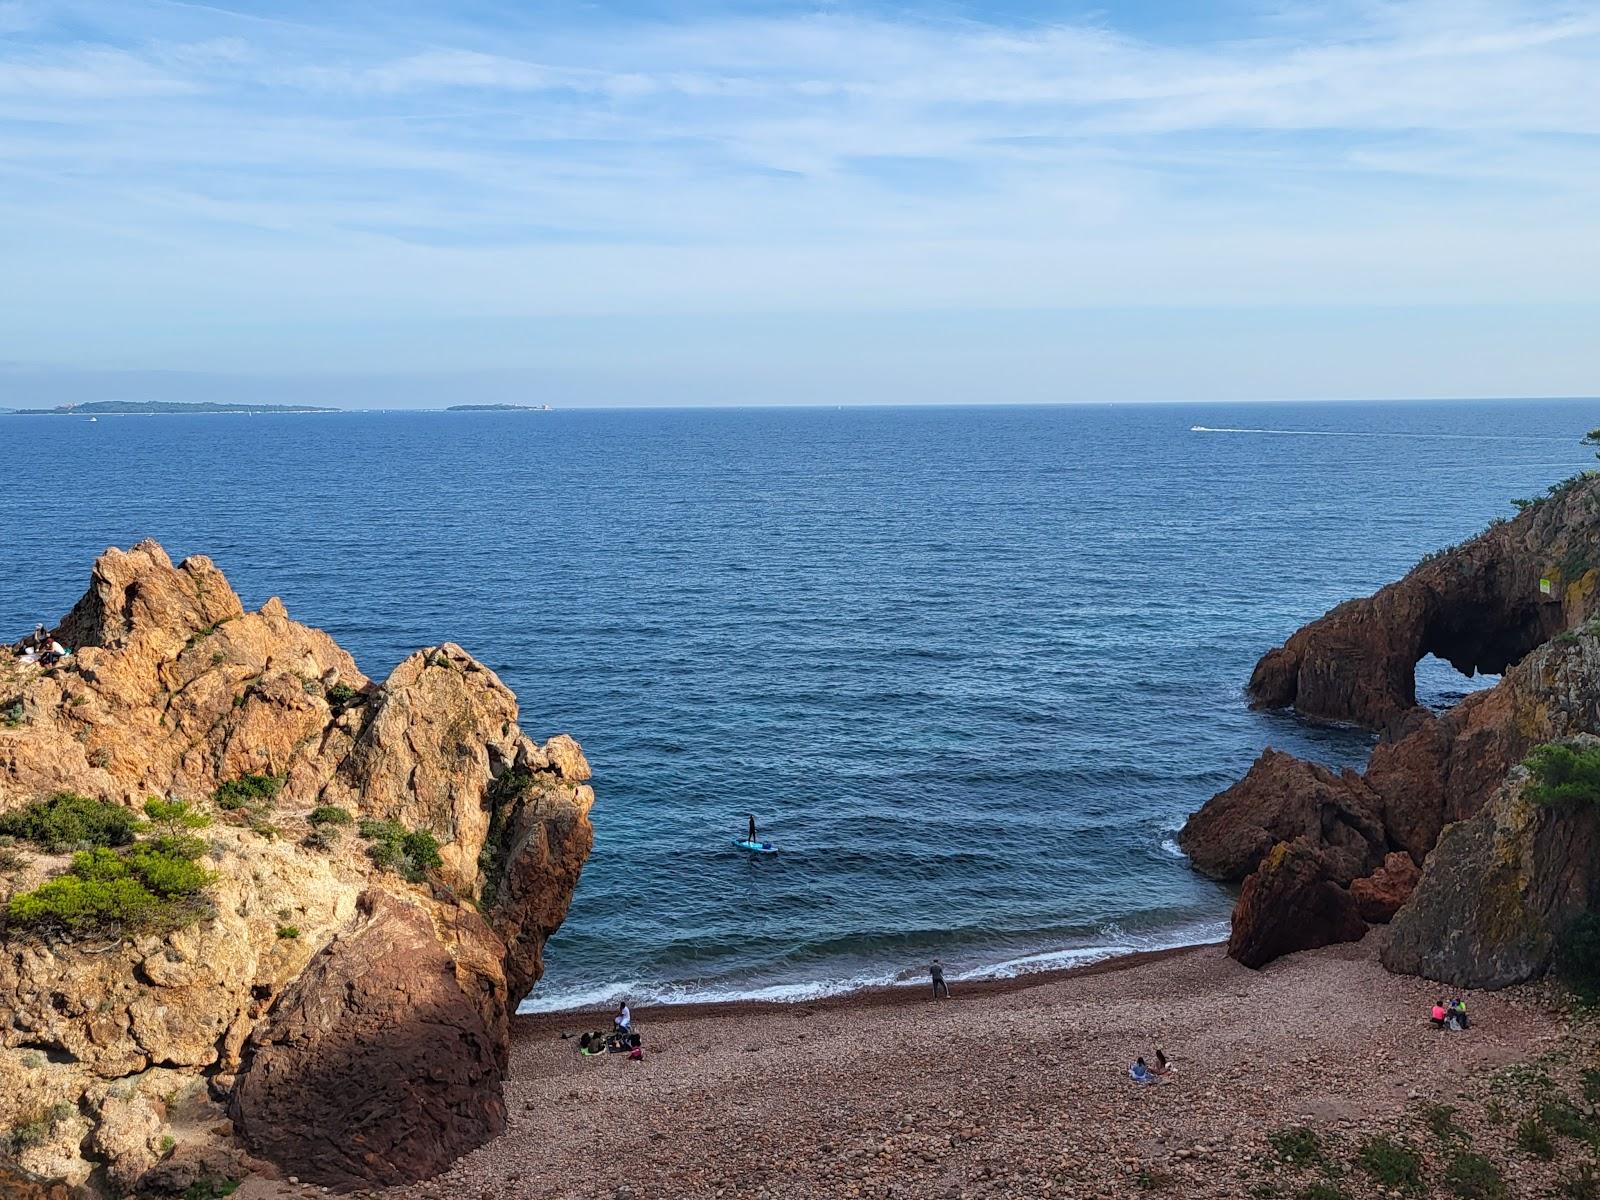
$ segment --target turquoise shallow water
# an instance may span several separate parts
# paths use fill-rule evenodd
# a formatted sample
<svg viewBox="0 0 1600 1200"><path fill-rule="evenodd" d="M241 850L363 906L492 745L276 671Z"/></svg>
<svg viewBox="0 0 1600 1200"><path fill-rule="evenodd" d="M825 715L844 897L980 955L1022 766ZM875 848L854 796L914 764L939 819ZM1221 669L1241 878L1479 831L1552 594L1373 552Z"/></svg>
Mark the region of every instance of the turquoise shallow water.
<svg viewBox="0 0 1600 1200"><path fill-rule="evenodd" d="M53 453L17 456L0 500L0 628L17 634L71 606L98 551L155 535L175 554L212 554L252 606L278 593L296 618L327 628L376 676L421 644L459 640L518 691L528 732L577 734L595 765L597 846L531 1006L760 995L790 997L915 977L936 951L953 977L1014 972L1221 934L1232 896L1192 874L1169 840L1187 813L1236 778L1268 743L1330 762L1361 762L1367 736L1246 710L1241 689L1258 654L1342 598L1367 592L1586 462L1578 443L1600 404L1524 402L1048 408L559 411L549 414L351 414L285 417L0 418L13 438L49 431ZM1431 662L1422 671L1422 696L1441 705L1474 684ZM782 853L758 860L732 847L750 811Z"/></svg>

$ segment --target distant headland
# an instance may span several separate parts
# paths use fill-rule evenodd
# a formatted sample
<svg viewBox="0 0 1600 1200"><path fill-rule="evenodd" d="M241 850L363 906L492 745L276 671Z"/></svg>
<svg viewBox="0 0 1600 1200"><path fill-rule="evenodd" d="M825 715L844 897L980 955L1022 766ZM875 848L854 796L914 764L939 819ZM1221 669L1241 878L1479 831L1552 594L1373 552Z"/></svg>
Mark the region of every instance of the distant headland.
<svg viewBox="0 0 1600 1200"><path fill-rule="evenodd" d="M11 409L13 415L119 415L197 413L213 414L320 413L341 411L335 408L298 405L245 404L204 402L122 401L103 401L64 405L46 409Z"/></svg>
<svg viewBox="0 0 1600 1200"><path fill-rule="evenodd" d="M513 411L546 412L552 411L550 405L522 405L503 403L493 404L466 404L449 406L444 411L451 412L494 412Z"/></svg>

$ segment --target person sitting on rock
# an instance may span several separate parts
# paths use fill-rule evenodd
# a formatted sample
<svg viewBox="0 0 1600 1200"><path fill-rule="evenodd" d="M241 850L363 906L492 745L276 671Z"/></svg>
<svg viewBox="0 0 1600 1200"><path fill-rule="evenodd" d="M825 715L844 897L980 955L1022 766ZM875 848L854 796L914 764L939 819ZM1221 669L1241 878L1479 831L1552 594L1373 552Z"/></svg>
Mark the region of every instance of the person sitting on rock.
<svg viewBox="0 0 1600 1200"><path fill-rule="evenodd" d="M1151 1071L1143 1057L1139 1057L1129 1069L1129 1077L1133 1082L1143 1085L1156 1085L1159 1081L1155 1074Z"/></svg>
<svg viewBox="0 0 1600 1200"><path fill-rule="evenodd" d="M1430 1021L1437 1028L1444 1028L1447 1020L1447 1011L1443 999L1441 998L1436 1000L1431 1012Z"/></svg>
<svg viewBox="0 0 1600 1200"><path fill-rule="evenodd" d="M1158 1077L1165 1077L1175 1074L1175 1068L1169 1061L1163 1049L1158 1047L1156 1051L1156 1062L1150 1073Z"/></svg>

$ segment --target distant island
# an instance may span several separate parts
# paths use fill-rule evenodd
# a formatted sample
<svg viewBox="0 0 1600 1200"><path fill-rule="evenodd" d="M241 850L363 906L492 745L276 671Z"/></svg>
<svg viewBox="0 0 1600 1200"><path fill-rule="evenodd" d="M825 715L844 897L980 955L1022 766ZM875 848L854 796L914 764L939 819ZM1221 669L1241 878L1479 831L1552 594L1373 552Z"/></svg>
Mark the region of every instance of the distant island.
<svg viewBox="0 0 1600 1200"><path fill-rule="evenodd" d="M502 404L468 404L449 406L444 410L448 412L490 412L513 411L546 412L552 411L550 405L521 405L500 403Z"/></svg>
<svg viewBox="0 0 1600 1200"><path fill-rule="evenodd" d="M338 412L335 408L298 405L244 404L201 402L188 403L151 401L103 401L66 405L45 409L12 409L13 415L112 415L202 413L208 414L305 413Z"/></svg>

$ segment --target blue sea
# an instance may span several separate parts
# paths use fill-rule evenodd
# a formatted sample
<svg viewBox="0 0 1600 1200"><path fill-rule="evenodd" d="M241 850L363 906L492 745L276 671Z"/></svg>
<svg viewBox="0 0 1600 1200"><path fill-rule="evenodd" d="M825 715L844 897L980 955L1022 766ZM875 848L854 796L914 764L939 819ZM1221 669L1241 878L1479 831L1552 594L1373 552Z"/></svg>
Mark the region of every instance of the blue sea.
<svg viewBox="0 0 1600 1200"><path fill-rule="evenodd" d="M1331 763L1361 764L1369 736L1247 709L1242 688L1258 655L1339 600L1368 592L1592 460L1577 439L1600 419L1600 402L677 410L0 419L12 448L0 501L0 636L62 615L83 590L95 554L152 535L175 555L211 554L251 606L280 594L294 617L329 630L376 677L420 645L458 640L516 690L529 734L574 733L594 765L596 849L528 1007L744 997L799 998L922 976L936 952L953 979L1013 973L1224 935L1232 894L1192 873L1171 839L1187 814L1237 778L1267 744ZM1420 671L1423 700L1442 706L1480 684L1430 660ZM781 853L756 859L732 846L750 812Z"/></svg>

